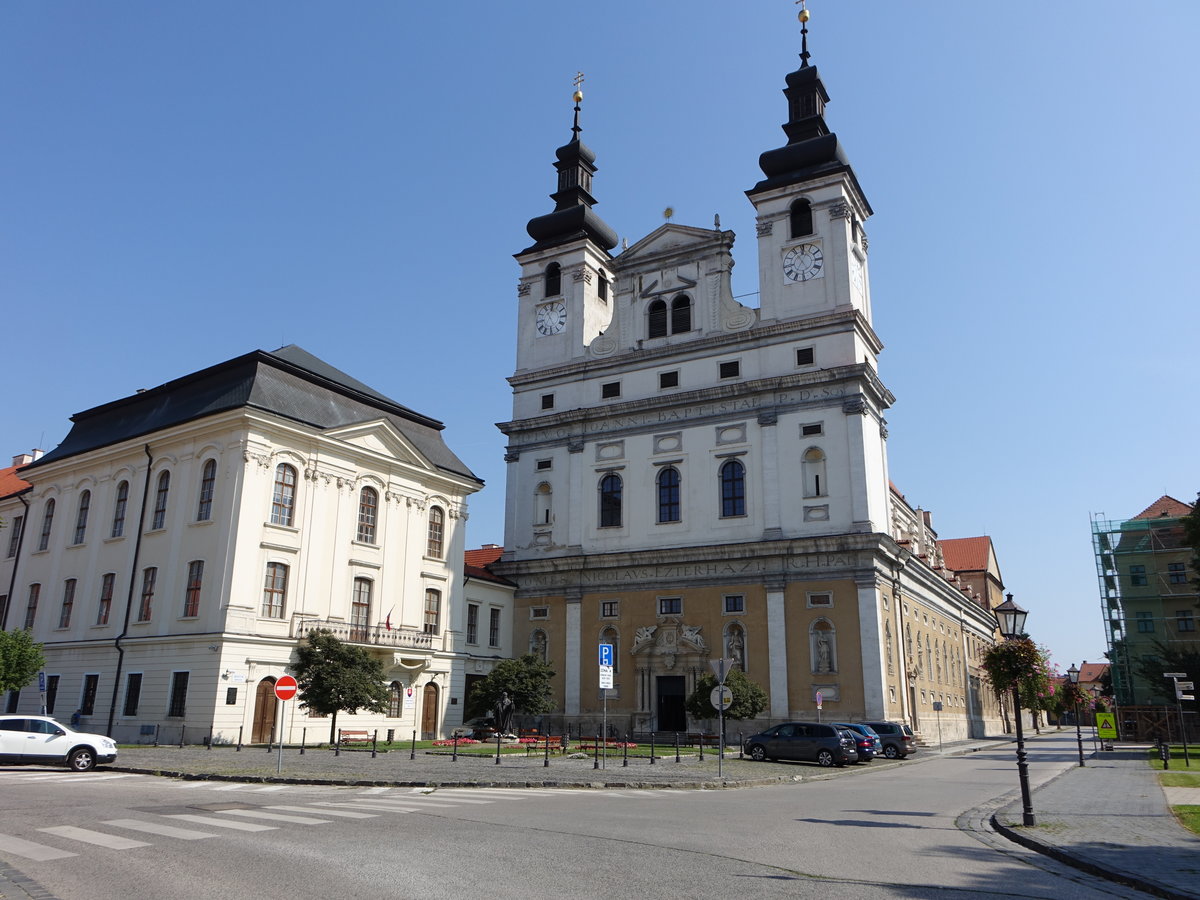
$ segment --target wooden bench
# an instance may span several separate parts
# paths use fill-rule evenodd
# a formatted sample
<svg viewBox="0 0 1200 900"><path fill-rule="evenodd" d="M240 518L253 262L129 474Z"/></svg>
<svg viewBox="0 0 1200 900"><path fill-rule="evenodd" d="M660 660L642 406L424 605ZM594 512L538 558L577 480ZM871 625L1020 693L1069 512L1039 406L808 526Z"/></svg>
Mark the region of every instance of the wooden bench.
<svg viewBox="0 0 1200 900"><path fill-rule="evenodd" d="M371 743L374 739L372 733L366 730L343 730L339 729L339 744L348 744Z"/></svg>
<svg viewBox="0 0 1200 900"><path fill-rule="evenodd" d="M719 746L720 737L718 734L702 733L687 733L685 742L689 745L695 745L702 744L706 746L716 747Z"/></svg>
<svg viewBox="0 0 1200 900"><path fill-rule="evenodd" d="M544 752L547 748L552 751L563 751L563 740L562 736L552 736L526 735L522 738L521 742L528 750Z"/></svg>

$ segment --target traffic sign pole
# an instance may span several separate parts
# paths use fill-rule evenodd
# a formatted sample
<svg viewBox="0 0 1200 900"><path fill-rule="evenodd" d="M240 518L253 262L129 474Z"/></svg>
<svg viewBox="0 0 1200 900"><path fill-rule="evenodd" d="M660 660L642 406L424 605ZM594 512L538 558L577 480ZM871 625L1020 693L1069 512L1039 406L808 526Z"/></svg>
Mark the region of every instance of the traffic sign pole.
<svg viewBox="0 0 1200 900"><path fill-rule="evenodd" d="M280 727L280 736L278 745L277 766L277 774L281 774L282 770L283 745L286 722L286 702L295 698L298 690L298 683L292 675L283 675L275 683L274 692L278 702L277 717Z"/></svg>

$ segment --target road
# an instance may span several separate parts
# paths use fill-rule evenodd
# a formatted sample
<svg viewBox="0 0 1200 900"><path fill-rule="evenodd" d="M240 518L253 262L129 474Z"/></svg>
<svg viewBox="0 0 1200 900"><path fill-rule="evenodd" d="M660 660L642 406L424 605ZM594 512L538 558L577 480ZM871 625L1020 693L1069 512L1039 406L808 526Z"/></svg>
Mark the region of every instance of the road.
<svg viewBox="0 0 1200 900"><path fill-rule="evenodd" d="M916 898L1022 897L1059 899L1146 896L1087 876L992 837L964 830L986 804L1016 788L1016 769L1011 748L889 769L854 767L821 781L734 790L412 789L180 781L101 771L80 775L52 769L0 768L0 858L10 879L25 876L60 900L127 900L131 898L291 898L322 896L377 898L558 898L578 896ZM1073 764L1074 744L1066 737L1039 741L1031 754L1031 775L1037 784ZM762 764L797 771L796 764Z"/></svg>

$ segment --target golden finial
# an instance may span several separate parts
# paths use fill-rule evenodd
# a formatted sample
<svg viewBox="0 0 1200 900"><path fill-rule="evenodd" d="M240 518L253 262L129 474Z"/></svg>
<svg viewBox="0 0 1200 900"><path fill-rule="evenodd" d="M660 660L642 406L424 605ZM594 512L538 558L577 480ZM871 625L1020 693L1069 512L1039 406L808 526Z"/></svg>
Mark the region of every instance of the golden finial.
<svg viewBox="0 0 1200 900"><path fill-rule="evenodd" d="M796 5L800 5L801 9L798 14L798 19L802 26L802 52L801 54L802 66L807 66L810 55L807 49L807 23L810 18L810 14L805 5L806 0L795 0Z"/></svg>
<svg viewBox="0 0 1200 900"><path fill-rule="evenodd" d="M806 23L810 18L810 12L805 7L805 0L795 0L796 4L801 6L801 9L798 14L798 20L802 23Z"/></svg>
<svg viewBox="0 0 1200 900"><path fill-rule="evenodd" d="M573 80L573 84L576 89L573 95L573 99L575 103L581 102L583 98L583 93L580 87L585 79L584 74L578 70Z"/></svg>
<svg viewBox="0 0 1200 900"><path fill-rule="evenodd" d="M674 215L674 211L673 207L667 206L663 212L663 216L665 220L670 221Z"/></svg>

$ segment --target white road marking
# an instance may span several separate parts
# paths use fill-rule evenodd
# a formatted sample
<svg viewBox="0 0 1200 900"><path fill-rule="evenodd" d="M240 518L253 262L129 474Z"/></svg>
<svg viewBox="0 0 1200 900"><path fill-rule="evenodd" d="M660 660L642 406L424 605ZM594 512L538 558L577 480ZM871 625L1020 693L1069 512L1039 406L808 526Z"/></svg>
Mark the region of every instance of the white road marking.
<svg viewBox="0 0 1200 900"><path fill-rule="evenodd" d="M252 792L277 792L287 790L290 785L278 785L276 786L271 786L252 789Z"/></svg>
<svg viewBox="0 0 1200 900"><path fill-rule="evenodd" d="M61 850L45 845L15 837L0 834L0 850L36 861L45 861L70 857L78 855L77 853Z"/></svg>
<svg viewBox="0 0 1200 900"><path fill-rule="evenodd" d="M242 783L237 783L211 788L217 792L222 792L242 790L246 790L251 789L249 785Z"/></svg>
<svg viewBox="0 0 1200 900"><path fill-rule="evenodd" d="M164 824L131 819L106 820L100 824L138 831L165 837L171 837L186 840L195 840L216 837L214 834L179 828Z"/></svg>
<svg viewBox="0 0 1200 900"><path fill-rule="evenodd" d="M365 813L344 811L327 809L321 809L320 814L325 815L347 818L371 818L378 816L373 813ZM308 806L272 805L266 809L304 813L312 813L316 812L312 805ZM322 804L322 806L328 806L328 804Z"/></svg>
<svg viewBox="0 0 1200 900"><path fill-rule="evenodd" d="M360 792L364 795L370 795L381 794L393 790L389 787L376 787Z"/></svg>
<svg viewBox="0 0 1200 900"><path fill-rule="evenodd" d="M71 826L55 826L36 830L46 833L115 850L122 850L150 846L150 844L100 832Z"/></svg>
<svg viewBox="0 0 1200 900"><path fill-rule="evenodd" d="M364 804L368 803L383 808L387 808L392 805L408 805L413 804L420 808L455 808L459 802L455 800L439 801L429 801L417 796L407 796L402 799L373 799L354 801L359 804Z"/></svg>
<svg viewBox="0 0 1200 900"><path fill-rule="evenodd" d="M254 823L226 820L214 817L189 814L170 814L165 817L194 823L248 832L256 832L270 830L277 830L277 826Z"/></svg>
<svg viewBox="0 0 1200 900"><path fill-rule="evenodd" d="M336 802L328 801L311 804L320 807L326 807L362 809L366 809L403 814L419 811L415 807L387 806L366 803L350 802Z"/></svg>
<svg viewBox="0 0 1200 900"><path fill-rule="evenodd" d="M298 816L292 816L256 810L233 809L217 811L224 815L230 815L251 818L259 818L274 821L288 822L298 824L329 824L329 820Z"/></svg>

